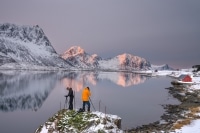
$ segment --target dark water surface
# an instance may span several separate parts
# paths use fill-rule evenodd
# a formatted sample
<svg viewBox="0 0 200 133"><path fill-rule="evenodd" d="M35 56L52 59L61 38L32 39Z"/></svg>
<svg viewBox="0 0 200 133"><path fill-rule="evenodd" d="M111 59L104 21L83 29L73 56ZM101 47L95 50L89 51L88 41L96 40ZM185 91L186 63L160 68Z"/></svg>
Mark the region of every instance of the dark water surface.
<svg viewBox="0 0 200 133"><path fill-rule="evenodd" d="M105 113L117 115L122 118L122 129L127 129L160 120L160 116L165 112L161 105L164 104L176 104L179 102L171 96L165 88L170 87L171 78L165 77L153 78L131 73L103 72L59 72L15 71L0 71L0 132L5 133L34 133L36 129L59 110L66 107L64 94L65 96L68 92L65 88L69 86L73 88L75 92L75 103L74 107L78 109L82 107L81 94L81 90L88 85L91 89L92 94L91 99L94 106L90 109L94 112L94 108Z"/></svg>

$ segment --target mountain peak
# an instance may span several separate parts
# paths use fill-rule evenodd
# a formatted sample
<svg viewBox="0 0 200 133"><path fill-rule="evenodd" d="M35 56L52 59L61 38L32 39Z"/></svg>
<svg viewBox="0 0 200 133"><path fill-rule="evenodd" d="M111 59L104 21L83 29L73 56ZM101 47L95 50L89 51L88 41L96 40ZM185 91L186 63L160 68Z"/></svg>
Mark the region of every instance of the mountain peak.
<svg viewBox="0 0 200 133"><path fill-rule="evenodd" d="M130 70L149 69L150 65L150 62L143 58L129 54L125 53L117 56L113 58L104 60L102 58L95 54L91 55L87 53L79 46L73 46L63 54L62 53L61 57L75 66L76 66L79 68L86 69L90 69L90 68L94 69L111 70Z"/></svg>
<svg viewBox="0 0 200 133"><path fill-rule="evenodd" d="M159 65L155 65L151 64L151 68L154 70L175 70L167 64Z"/></svg>
<svg viewBox="0 0 200 133"><path fill-rule="evenodd" d="M136 56L128 53L124 53L119 55L116 57L121 58L129 58L133 57L138 58L142 58L138 56Z"/></svg>
<svg viewBox="0 0 200 133"><path fill-rule="evenodd" d="M23 68L31 65L32 66L44 66L63 67L68 67L71 65L67 63L58 55L48 39L43 31L38 25L32 26L21 26L13 24L7 23L3 24L0 24L0 65L3 65L9 63L14 63L9 65L17 69Z"/></svg>
<svg viewBox="0 0 200 133"><path fill-rule="evenodd" d="M22 25L22 26L14 24L6 23L2 24L0 24L0 35L1 37L12 38L16 40L19 40L25 42L25 43L30 42L34 43L38 45L43 45L47 46L51 45L49 40L48 39L45 35L42 29L42 27L41 29L38 25L32 26L28 26Z"/></svg>
<svg viewBox="0 0 200 133"><path fill-rule="evenodd" d="M85 54L85 50L83 49L79 46L73 46L69 48L70 49L65 52L63 52L65 53L61 56L65 59L72 56L83 55Z"/></svg>
<svg viewBox="0 0 200 133"><path fill-rule="evenodd" d="M85 69L92 68L96 68L98 65L98 60L101 60L101 56L100 58L99 56L95 54L91 55L85 52L86 51L79 46L72 46L74 47L70 47L70 49L65 52L61 55L62 58L68 62L69 62L73 65L78 67L79 68L87 68Z"/></svg>

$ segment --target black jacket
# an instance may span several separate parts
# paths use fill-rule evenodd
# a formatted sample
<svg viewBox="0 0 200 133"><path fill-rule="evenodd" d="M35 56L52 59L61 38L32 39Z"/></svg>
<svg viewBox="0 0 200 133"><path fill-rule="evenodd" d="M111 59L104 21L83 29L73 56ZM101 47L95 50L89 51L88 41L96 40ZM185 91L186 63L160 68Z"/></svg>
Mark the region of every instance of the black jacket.
<svg viewBox="0 0 200 133"><path fill-rule="evenodd" d="M71 98L75 97L74 96L72 88L70 88L67 96L69 96Z"/></svg>

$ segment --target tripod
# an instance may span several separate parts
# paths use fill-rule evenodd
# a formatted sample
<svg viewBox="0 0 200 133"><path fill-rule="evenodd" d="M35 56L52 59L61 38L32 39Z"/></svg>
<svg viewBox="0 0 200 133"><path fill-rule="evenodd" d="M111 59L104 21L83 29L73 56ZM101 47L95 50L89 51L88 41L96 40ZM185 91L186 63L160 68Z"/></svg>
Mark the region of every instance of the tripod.
<svg viewBox="0 0 200 133"><path fill-rule="evenodd" d="M67 106L68 100L66 96L65 98L67 99L65 99L64 108L65 110L65 104L67 109Z"/></svg>
<svg viewBox="0 0 200 133"><path fill-rule="evenodd" d="M96 111L96 110L89 96L89 99L93 107L94 111Z"/></svg>

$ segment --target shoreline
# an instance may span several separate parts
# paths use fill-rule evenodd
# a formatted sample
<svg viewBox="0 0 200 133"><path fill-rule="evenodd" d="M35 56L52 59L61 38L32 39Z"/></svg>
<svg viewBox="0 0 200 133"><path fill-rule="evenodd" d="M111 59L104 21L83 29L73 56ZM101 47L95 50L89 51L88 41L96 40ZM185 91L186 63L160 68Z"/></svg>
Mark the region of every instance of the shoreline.
<svg viewBox="0 0 200 133"><path fill-rule="evenodd" d="M144 132L148 133L153 132L157 133L158 132L175 132L175 130L179 129L184 126L190 124L192 120L200 119L200 116L196 114L200 113L200 90L190 90L183 86L179 85L175 85L172 87L166 88L173 97L178 99L181 103L177 105L169 105L171 104L166 105L162 105L166 111L165 112L161 117L161 120L146 125L138 126L138 127L127 130L125 130L125 133L140 133Z"/></svg>

